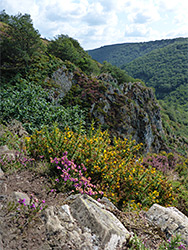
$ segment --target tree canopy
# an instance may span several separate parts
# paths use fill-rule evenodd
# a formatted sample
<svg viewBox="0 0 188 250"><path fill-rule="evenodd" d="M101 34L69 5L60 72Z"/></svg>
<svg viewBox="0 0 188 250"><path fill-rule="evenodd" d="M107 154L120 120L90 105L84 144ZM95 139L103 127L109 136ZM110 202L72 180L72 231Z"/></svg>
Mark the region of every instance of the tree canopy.
<svg viewBox="0 0 188 250"><path fill-rule="evenodd" d="M16 68L16 70L23 67L27 66L27 65L33 54L37 52L41 46L41 41L39 32L33 26L31 18L29 14L18 14L14 16L13 15L9 16L4 10L0 14L0 20L7 24L5 28L4 27L4 32L1 32L1 38L0 42L1 52L1 69L6 70Z"/></svg>
<svg viewBox="0 0 188 250"><path fill-rule="evenodd" d="M99 70L98 63L91 59L91 58L88 54L80 45L78 41L66 35L61 34L55 38L51 41L50 42L48 46L48 52L57 57L58 57L64 61L67 60L73 63L79 67L85 72L90 73L94 72L98 72Z"/></svg>

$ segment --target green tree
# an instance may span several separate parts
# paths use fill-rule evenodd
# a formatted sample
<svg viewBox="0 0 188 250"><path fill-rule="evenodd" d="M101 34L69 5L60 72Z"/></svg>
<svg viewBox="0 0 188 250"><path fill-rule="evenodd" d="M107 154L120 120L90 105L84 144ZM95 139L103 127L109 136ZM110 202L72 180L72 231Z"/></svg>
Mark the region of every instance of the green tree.
<svg viewBox="0 0 188 250"><path fill-rule="evenodd" d="M63 60L63 61L68 60L72 62L73 62L78 59L79 55L77 51L69 37L62 34L63 35L58 35L57 38L56 38L50 42L48 48L48 52L54 55L54 56L58 57Z"/></svg>
<svg viewBox="0 0 188 250"><path fill-rule="evenodd" d="M30 60L34 53L41 49L41 44L40 35L38 31L34 29L30 15L26 14L20 14L13 16L9 16L3 11L0 15L0 20L5 21L8 25L4 31L1 35L0 45L1 53L1 69L6 70L23 68L28 65L29 60Z"/></svg>
<svg viewBox="0 0 188 250"><path fill-rule="evenodd" d="M61 34L56 38L49 43L48 48L48 52L53 55L57 57L58 57L64 61L66 60L71 62L75 64L77 66L81 68L81 70L85 72L86 74L97 73L99 72L99 67L97 62L91 59L91 58L88 54L80 45L78 41L66 35Z"/></svg>
<svg viewBox="0 0 188 250"><path fill-rule="evenodd" d="M2 22L7 23L9 19L9 15L4 11L6 10L4 10L0 12L0 22Z"/></svg>

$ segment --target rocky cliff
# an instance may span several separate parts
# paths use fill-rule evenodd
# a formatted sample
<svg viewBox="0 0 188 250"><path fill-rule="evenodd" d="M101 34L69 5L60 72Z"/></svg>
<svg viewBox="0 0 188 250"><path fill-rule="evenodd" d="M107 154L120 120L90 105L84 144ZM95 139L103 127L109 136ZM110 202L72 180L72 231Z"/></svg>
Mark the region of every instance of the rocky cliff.
<svg viewBox="0 0 188 250"><path fill-rule="evenodd" d="M164 136L161 119L160 108L156 100L152 89L144 86L139 82L118 84L117 80L115 79L109 74L104 73L97 77L89 77L77 69L71 72L65 67L53 73L52 78L47 80L57 85L56 94L56 98L63 97L61 104L66 105L77 104L86 109L88 118L90 121L93 119L102 125L102 129L108 129L112 136L119 136L123 138L132 138L138 143L143 143L146 152L151 151L158 152L166 147L162 138Z"/></svg>

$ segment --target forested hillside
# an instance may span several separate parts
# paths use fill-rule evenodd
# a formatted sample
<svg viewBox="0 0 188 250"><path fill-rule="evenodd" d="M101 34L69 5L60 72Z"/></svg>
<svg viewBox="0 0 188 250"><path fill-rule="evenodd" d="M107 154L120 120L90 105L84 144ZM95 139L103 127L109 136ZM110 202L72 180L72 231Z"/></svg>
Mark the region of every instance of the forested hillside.
<svg viewBox="0 0 188 250"><path fill-rule="evenodd" d="M122 67L131 75L134 77L142 79L146 84L146 85L155 88L156 97L162 102L160 102L166 115L168 115L170 119L174 125L176 131L178 132L177 135L188 137L188 39L179 40L161 49L157 49L152 51L146 55L140 58L138 58ZM175 124L179 124L178 126Z"/></svg>
<svg viewBox="0 0 188 250"><path fill-rule="evenodd" d="M185 41L185 39L183 38L178 38L174 39L170 39L153 41L148 42L132 43L127 43L111 45L103 46L103 47L91 50L88 51L89 55L91 55L92 58L101 63L105 62L103 61L107 61L109 62L113 65L115 65L121 68L124 65L131 62L135 59L141 57L154 50L162 48L179 41Z"/></svg>
<svg viewBox="0 0 188 250"><path fill-rule="evenodd" d="M157 49L153 50L145 55L136 59L129 63L125 63L122 67L124 69L131 75L135 77L135 78L139 78L143 80L149 86L155 88L157 98L162 99L171 92L175 90L182 85L187 86L188 84L188 40L184 40L180 41L177 41L172 44L168 45L161 49ZM187 99L183 100L182 98L181 104L187 104ZM182 95L182 93L179 94Z"/></svg>
<svg viewBox="0 0 188 250"><path fill-rule="evenodd" d="M163 120L163 124L169 133L174 132L178 138L180 136L187 140L188 136L188 98L187 100L188 92L188 38L176 38L178 39L173 39L141 43L124 44L118 45L107 46L90 51L89 54L93 56L94 59L101 61L107 61L122 68L132 77L140 79L149 87L153 87L157 98L160 102L162 108Z"/></svg>

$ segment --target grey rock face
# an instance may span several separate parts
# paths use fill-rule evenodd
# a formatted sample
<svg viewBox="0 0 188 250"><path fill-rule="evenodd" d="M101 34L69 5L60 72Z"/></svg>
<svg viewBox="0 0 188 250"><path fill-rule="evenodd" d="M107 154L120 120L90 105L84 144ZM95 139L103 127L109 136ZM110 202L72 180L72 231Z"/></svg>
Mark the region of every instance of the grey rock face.
<svg viewBox="0 0 188 250"><path fill-rule="evenodd" d="M106 124L110 129L111 133L116 136L119 136L125 138L129 137L131 135L134 140L138 143L144 143L145 151L147 152L152 151L157 153L161 150L163 150L166 146L162 138L163 133L162 122L160 112L160 108L154 96L153 90L144 86L140 82L130 83L124 83L118 86L118 83L111 76L106 74L106 75L99 76L98 80L99 79L105 82L106 91L104 93L104 98L102 98L96 103L92 107L91 112L95 118L99 120L102 125Z"/></svg>
<svg viewBox="0 0 188 250"><path fill-rule="evenodd" d="M148 211L146 214L148 219L153 223L156 225L166 234L167 238L169 238L173 235L178 234L180 234L184 242L188 247L188 217L187 217L177 209L174 207L168 207L166 208L161 206L157 204L154 204Z"/></svg>
<svg viewBox="0 0 188 250"><path fill-rule="evenodd" d="M46 227L50 238L53 242L53 235L58 235L58 240L56 239L56 245L58 241L58 246L63 248L65 246L76 247L73 249L85 249L90 250L88 249L102 250L100 249L109 250L114 250L123 245L130 236L130 234L120 221L110 212L105 209L103 205L86 195L78 195L73 198L69 200L69 204L64 205L59 208L55 207L50 207L46 210L45 214L46 220Z"/></svg>
<svg viewBox="0 0 188 250"><path fill-rule="evenodd" d="M4 175L4 173L0 167L0 177L1 179Z"/></svg>
<svg viewBox="0 0 188 250"><path fill-rule="evenodd" d="M64 66L65 67L60 68L56 71L53 73L51 78L47 78L46 81L50 81L53 84L59 88L56 89L58 93L59 93L57 97L54 97L54 92L52 91L51 95L50 93L50 98L56 101L60 98L63 98L70 90L72 86L73 74L67 70L68 69Z"/></svg>
<svg viewBox="0 0 188 250"><path fill-rule="evenodd" d="M3 145L5 146L0 146L0 156L2 159L7 158L11 160L15 160L15 151L13 150L8 150L10 149L6 146L8 145Z"/></svg>

